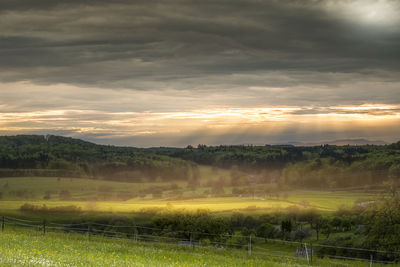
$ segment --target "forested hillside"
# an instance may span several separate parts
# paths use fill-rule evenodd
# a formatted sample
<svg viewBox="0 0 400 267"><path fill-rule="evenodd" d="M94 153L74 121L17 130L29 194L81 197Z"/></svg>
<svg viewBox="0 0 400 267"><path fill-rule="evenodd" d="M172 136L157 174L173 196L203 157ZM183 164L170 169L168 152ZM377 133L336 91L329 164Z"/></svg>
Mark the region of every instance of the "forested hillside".
<svg viewBox="0 0 400 267"><path fill-rule="evenodd" d="M98 145L80 140L57 136L23 135L19 136L0 136L0 176L40 176L91 177L101 179L131 181L162 181L183 180L192 181L198 178L198 165L208 165L231 170L231 177L227 177L224 182L233 185L239 185L238 180L248 180L250 176L257 183L276 183L281 185L304 188L319 188L328 187L332 188L356 186L368 184L376 185L391 179L396 180L400 178L400 142L384 146L367 145L363 146L334 146L330 145L307 147L300 147L280 145L274 146L217 146L209 147L205 145L191 146L184 148L142 148L122 147Z"/></svg>
<svg viewBox="0 0 400 267"><path fill-rule="evenodd" d="M327 187L344 187L368 184L379 184L389 179L400 179L400 141L394 144L383 146L370 145L358 146L339 146L329 145L306 147L284 146L226 146L208 147L200 144L196 149L190 146L185 149L175 150L155 150L155 152L203 164L212 165L224 168L238 167L241 171L253 174L261 173L268 181L268 174L275 171L279 171L279 183L299 187L312 187L316 188Z"/></svg>
<svg viewBox="0 0 400 267"><path fill-rule="evenodd" d="M20 135L22 136L6 136L0 137L0 176L56 176L91 177L112 180L149 181L158 179L165 180L178 180L187 179L193 164L187 161L161 155L135 148L98 145L80 140L57 136Z"/></svg>

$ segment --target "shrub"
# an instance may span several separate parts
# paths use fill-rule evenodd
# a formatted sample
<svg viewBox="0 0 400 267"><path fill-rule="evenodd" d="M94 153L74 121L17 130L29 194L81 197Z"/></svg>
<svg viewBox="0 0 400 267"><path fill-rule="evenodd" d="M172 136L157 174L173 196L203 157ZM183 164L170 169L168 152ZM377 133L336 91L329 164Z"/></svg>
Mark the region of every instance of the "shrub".
<svg viewBox="0 0 400 267"><path fill-rule="evenodd" d="M24 212L41 213L79 213L81 212L81 208L77 206L73 205L66 206L46 207L48 206L44 204L42 205L43 206L26 203L20 207L20 211Z"/></svg>

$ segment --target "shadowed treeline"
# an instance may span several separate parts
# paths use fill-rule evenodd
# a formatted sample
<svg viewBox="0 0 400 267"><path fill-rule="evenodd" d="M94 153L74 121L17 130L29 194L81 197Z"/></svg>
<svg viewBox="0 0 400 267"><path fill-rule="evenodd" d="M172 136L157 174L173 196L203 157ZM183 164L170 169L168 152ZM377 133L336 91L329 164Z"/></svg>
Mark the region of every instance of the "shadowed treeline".
<svg viewBox="0 0 400 267"><path fill-rule="evenodd" d="M6 136L0 137L0 177L24 176L71 177L85 177L110 180L136 182L163 181L186 181L192 187L197 187L200 178L199 165L206 165L229 170L229 177L216 177L213 182L214 187L229 186L246 186L253 183L258 184L272 183L282 187L313 188L339 188L370 185L381 185L384 181L392 180L397 181L400 177L400 142L383 146L370 145L356 146L337 146L329 145L306 147L299 147L284 145L268 146L212 146L200 145L195 148L191 146L184 148L143 148L121 147L98 145L80 140L56 136Z"/></svg>

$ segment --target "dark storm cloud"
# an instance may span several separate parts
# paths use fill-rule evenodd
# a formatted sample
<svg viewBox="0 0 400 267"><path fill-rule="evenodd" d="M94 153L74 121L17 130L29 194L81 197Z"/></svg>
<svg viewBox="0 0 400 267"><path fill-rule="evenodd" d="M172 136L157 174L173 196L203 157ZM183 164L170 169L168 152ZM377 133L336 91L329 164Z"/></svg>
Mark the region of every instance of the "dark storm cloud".
<svg viewBox="0 0 400 267"><path fill-rule="evenodd" d="M200 89L222 90L255 86L268 86L283 87L315 85L333 86L371 78L375 81L398 82L396 74L400 69L400 35L397 22L383 25L366 25L347 21L339 9L335 8L350 1L121 1L32 1L0 1L0 81L7 82L27 80L42 84L67 83L76 85L111 88L156 89L170 88L191 90ZM331 72L338 73L325 80L319 77ZM349 74L344 81L340 73ZM359 91L354 91L355 98L361 95ZM399 8L394 1L393 8Z"/></svg>

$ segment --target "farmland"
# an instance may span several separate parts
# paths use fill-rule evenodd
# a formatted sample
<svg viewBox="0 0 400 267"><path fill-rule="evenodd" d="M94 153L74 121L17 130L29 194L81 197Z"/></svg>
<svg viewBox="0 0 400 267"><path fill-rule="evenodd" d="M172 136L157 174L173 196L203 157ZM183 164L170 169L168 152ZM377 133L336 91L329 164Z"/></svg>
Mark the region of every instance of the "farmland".
<svg viewBox="0 0 400 267"><path fill-rule="evenodd" d="M184 192L180 198L172 196L174 189L165 191L162 197L153 197L150 190L155 186L168 186L168 183L129 183L77 178L35 177L14 178L1 178L0 183L2 198L0 208L1 212L14 213L25 203L33 203L37 205L46 205L50 207L66 205L75 205L87 212L109 212L122 213L137 212L144 209L151 208L168 208L189 210L208 209L213 212L220 212L224 213L236 211L251 212L263 212L284 210L291 206L295 206L300 208L311 207L326 213L333 212L343 205L350 207L357 201L366 201L376 197L376 192L352 191L328 191L306 190L295 190L287 191L277 195L257 197L233 195L222 197L209 196L199 193L210 189L206 187L200 187L193 191L186 189L184 183L176 183ZM60 200L60 193L64 190L70 193L68 200ZM129 192L129 198L122 200L118 199L118 195ZM49 194L49 199L43 200L45 194ZM139 197L141 191L149 192L143 194Z"/></svg>

